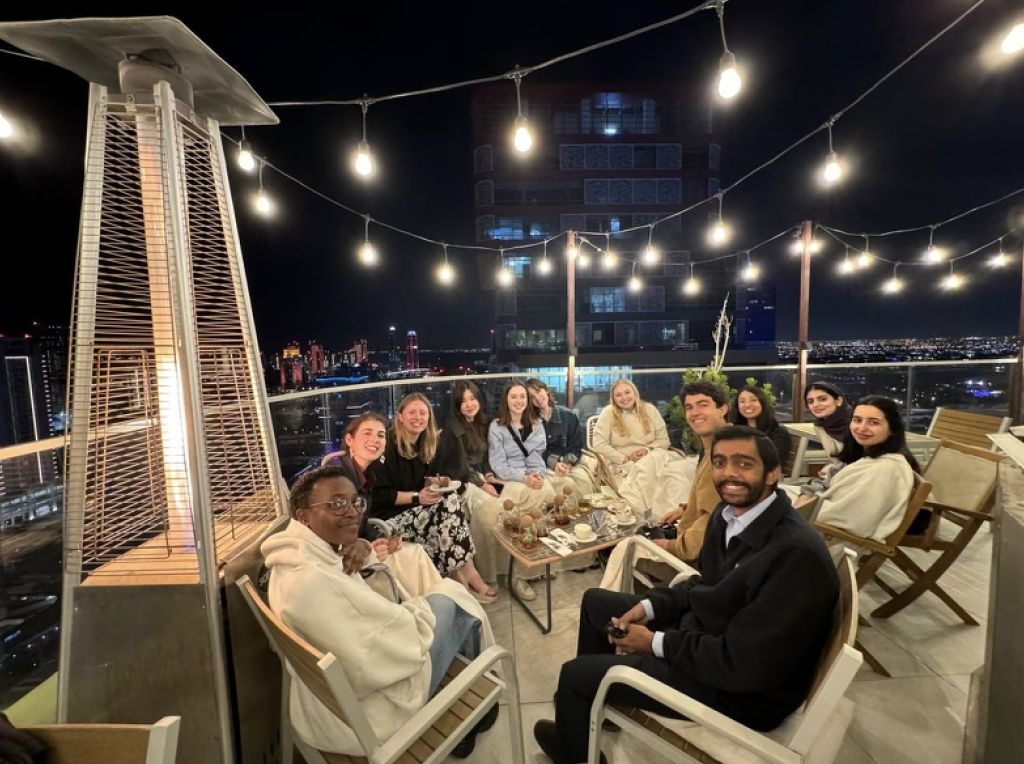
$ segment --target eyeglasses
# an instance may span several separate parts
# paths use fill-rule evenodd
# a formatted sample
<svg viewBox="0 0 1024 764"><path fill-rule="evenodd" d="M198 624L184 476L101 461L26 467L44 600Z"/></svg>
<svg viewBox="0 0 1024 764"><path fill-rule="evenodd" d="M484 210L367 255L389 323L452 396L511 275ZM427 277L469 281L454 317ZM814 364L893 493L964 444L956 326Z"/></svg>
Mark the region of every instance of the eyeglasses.
<svg viewBox="0 0 1024 764"><path fill-rule="evenodd" d="M351 501L345 498L338 496L327 502L323 502L307 505L307 508L311 508L325 506L329 508L333 513L342 515L346 513L350 507L355 509L357 514L362 514L366 511L367 503L364 497L358 497Z"/></svg>

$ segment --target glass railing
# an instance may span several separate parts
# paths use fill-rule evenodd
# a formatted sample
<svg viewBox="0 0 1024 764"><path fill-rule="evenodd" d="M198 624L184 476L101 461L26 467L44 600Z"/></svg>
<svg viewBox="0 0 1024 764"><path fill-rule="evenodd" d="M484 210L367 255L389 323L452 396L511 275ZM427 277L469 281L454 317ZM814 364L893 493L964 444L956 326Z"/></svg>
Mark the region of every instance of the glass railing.
<svg viewBox="0 0 1024 764"><path fill-rule="evenodd" d="M30 697L24 697L56 671L61 587L61 563L63 439L57 438L0 448L0 709L18 703L32 707L32 714L19 720L46 721L55 701L49 683ZM290 477L322 454L339 446L347 422L367 409L392 417L401 399L411 391L425 394L442 424L449 417L455 383L468 378L481 389L487 413L494 417L502 389L509 379L541 378L564 402L568 372L562 367L460 377L426 377L296 392L271 397L270 407L282 475ZM1007 416L1007 392L1015 359L981 361L810 365L807 379L832 381L854 399L872 392L895 398L904 407L913 431L924 432L938 406ZM607 405L609 387L619 376L632 379L645 399L664 409L666 402L678 393L685 368L577 368L573 407L584 420ZM791 420L795 365L723 368L733 389L741 387L750 378L772 385L780 420Z"/></svg>

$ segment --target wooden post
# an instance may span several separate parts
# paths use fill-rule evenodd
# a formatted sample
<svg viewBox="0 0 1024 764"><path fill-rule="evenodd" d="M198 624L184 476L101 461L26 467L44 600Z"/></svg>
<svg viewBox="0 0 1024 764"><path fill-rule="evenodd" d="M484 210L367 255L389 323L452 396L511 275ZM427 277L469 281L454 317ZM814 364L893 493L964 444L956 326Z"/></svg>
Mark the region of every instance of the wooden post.
<svg viewBox="0 0 1024 764"><path fill-rule="evenodd" d="M803 397L807 382L808 335L809 321L810 263L813 236L813 223L805 220L802 226L802 238L800 280L797 371L793 393L793 422L799 422L803 420L805 403Z"/></svg>
<svg viewBox="0 0 1024 764"><path fill-rule="evenodd" d="M577 351L575 325L575 309L576 295L575 291L576 237L575 232L571 230L567 232L566 268L567 288L567 326L566 330L567 356L566 406L572 410L574 404L575 358Z"/></svg>

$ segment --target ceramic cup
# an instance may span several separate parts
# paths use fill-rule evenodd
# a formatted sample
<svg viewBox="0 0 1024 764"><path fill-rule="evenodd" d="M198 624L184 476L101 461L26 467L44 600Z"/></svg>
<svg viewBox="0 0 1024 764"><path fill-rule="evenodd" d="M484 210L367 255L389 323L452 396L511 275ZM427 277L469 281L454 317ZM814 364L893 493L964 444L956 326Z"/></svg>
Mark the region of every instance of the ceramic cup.
<svg viewBox="0 0 1024 764"><path fill-rule="evenodd" d="M574 532L577 538L584 541L593 539L595 535L591 525L584 523L579 523L574 526Z"/></svg>

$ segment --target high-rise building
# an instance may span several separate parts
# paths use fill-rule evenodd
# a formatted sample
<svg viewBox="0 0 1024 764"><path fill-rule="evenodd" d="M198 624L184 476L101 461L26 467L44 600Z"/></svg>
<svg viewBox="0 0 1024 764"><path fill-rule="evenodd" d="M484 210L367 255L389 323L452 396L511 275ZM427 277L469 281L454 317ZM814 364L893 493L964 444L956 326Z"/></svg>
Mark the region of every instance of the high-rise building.
<svg viewBox="0 0 1024 764"><path fill-rule="evenodd" d="M69 329L63 326L34 324L33 333L38 343L42 366L42 377L49 421L49 430L51 435L58 435L64 433L66 426L66 414L68 345Z"/></svg>
<svg viewBox="0 0 1024 764"><path fill-rule="evenodd" d="M45 439L62 433L55 430L56 416L51 409L53 392L52 359L48 358L49 352L40 341L27 334L19 337L7 337L0 335L0 446L8 446ZM60 450L55 449L28 456L11 458L0 464L0 507L4 506L10 497L30 493L40 486L55 484L60 474ZM59 424L63 429L63 416ZM65 408L61 401L60 410ZM63 379L59 387L63 389Z"/></svg>
<svg viewBox="0 0 1024 764"><path fill-rule="evenodd" d="M316 340L310 342L309 357L309 369L310 375L314 377L324 375L326 371L326 356L323 346Z"/></svg>
<svg viewBox="0 0 1024 764"><path fill-rule="evenodd" d="M389 370L394 371L398 370L401 365L401 361L397 342L396 327L391 324L388 331L388 358L387 365Z"/></svg>
<svg viewBox="0 0 1024 764"><path fill-rule="evenodd" d="M419 350L417 333L413 330L409 330L407 334L406 363L406 368L410 370L419 369Z"/></svg>
<svg viewBox="0 0 1024 764"><path fill-rule="evenodd" d="M283 359L301 358L302 354L300 344L296 341L294 341L284 348L282 355Z"/></svg>
<svg viewBox="0 0 1024 764"><path fill-rule="evenodd" d="M718 214L712 203L678 217L671 214L718 193L721 150L716 140L710 102L701 91L684 92L677 84L634 85L552 84L535 83L523 92L522 107L533 135L533 148L523 155L513 148L511 126L516 113L515 90L506 84L476 88L472 104L477 242L495 248L543 240L568 229L585 233L579 245L590 261L588 266L576 261L575 316L578 353L602 354L604 363L629 363L628 352L692 347L694 343L710 343L713 326L727 293L735 320L744 318L745 302L736 299L739 283L734 260L696 267L700 290L689 295L682 290L692 265L715 255L706 241L709 218ZM479 257L482 286L496 290L496 346L498 358L525 366L551 365L550 353L566 353L567 293L564 238L549 253L550 273L541 268L542 248L519 250L504 258L504 267L515 277L509 287L496 284L496 256L486 252ZM600 250L626 255L605 264ZM658 253L653 263L642 258L649 245ZM628 284L633 273L640 278L633 291Z"/></svg>

